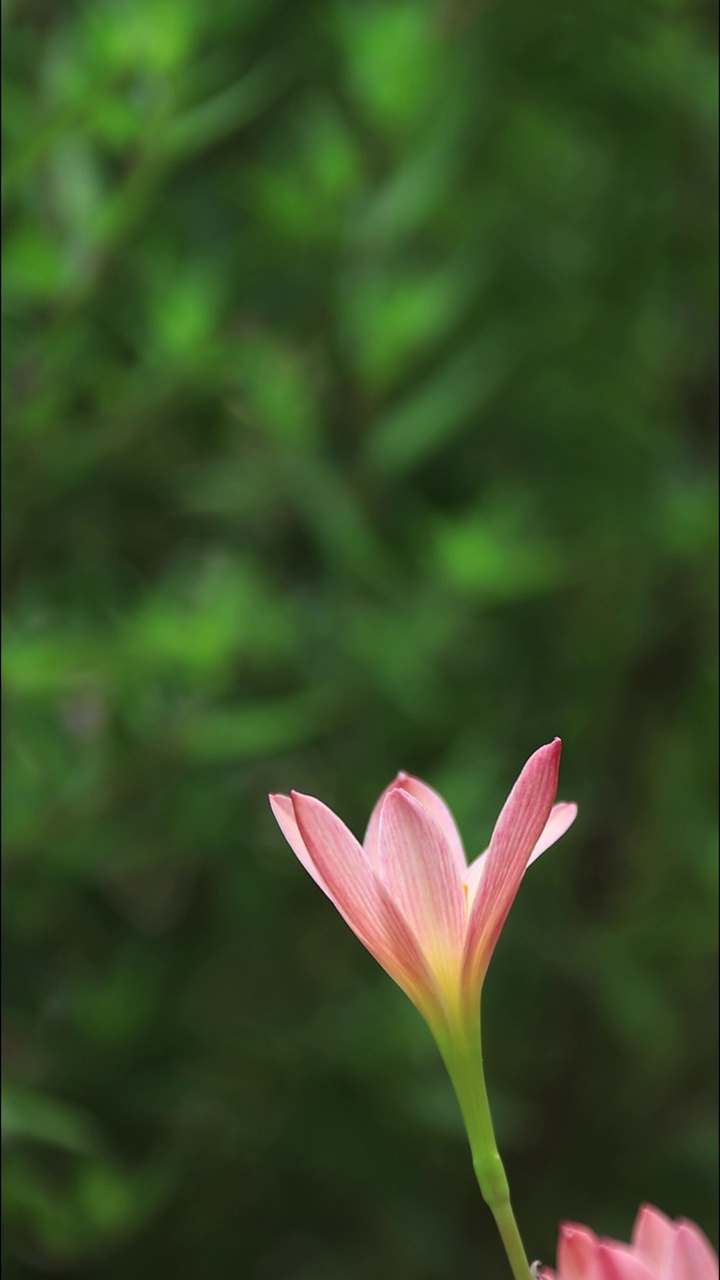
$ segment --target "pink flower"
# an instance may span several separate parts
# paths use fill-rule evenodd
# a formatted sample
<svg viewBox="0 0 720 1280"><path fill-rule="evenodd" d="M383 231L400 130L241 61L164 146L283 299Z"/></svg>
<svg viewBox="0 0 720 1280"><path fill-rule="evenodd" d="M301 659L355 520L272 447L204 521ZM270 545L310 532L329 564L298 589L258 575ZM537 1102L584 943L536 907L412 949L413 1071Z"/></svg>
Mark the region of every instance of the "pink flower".
<svg viewBox="0 0 720 1280"><path fill-rule="evenodd" d="M657 1209L645 1204L640 1210L635 1223L631 1245L598 1238L586 1227L567 1224L561 1228L558 1250L558 1272L546 1269L539 1272L543 1280L718 1280L718 1259L708 1240L696 1225L683 1219L673 1222Z"/></svg>
<svg viewBox="0 0 720 1280"><path fill-rule="evenodd" d="M477 1004L490 958L527 866L566 832L577 814L575 804L555 804L561 744L559 738L535 752L524 767L499 816L488 849L468 865L454 817L440 796L425 783L402 772L384 792L373 810L362 846L334 813L316 798L295 793L269 797L281 830L298 858L364 945L408 995L435 1030L462 1022Z"/></svg>

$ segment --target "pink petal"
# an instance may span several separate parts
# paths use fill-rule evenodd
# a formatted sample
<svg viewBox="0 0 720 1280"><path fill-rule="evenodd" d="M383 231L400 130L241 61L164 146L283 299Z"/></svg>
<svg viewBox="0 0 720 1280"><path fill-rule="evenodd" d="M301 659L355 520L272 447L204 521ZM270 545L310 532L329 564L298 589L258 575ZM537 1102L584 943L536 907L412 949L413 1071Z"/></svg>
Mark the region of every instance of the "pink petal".
<svg viewBox="0 0 720 1280"><path fill-rule="evenodd" d="M677 1225L671 1263L667 1275L667 1280L718 1280L718 1258L709 1241L695 1224L681 1220Z"/></svg>
<svg viewBox="0 0 720 1280"><path fill-rule="evenodd" d="M440 1006L441 1002L436 985L412 931L369 863L360 845L345 825L330 809L315 798L292 792L291 799L299 834L317 873L316 878L362 943L427 1016L429 1006Z"/></svg>
<svg viewBox="0 0 720 1280"><path fill-rule="evenodd" d="M594 1234L587 1228L574 1224L564 1224L561 1228L558 1250L558 1280L593 1280L596 1272L597 1251L599 1242Z"/></svg>
<svg viewBox="0 0 720 1280"><path fill-rule="evenodd" d="M378 836L380 816L385 800L392 790L401 789L418 800L429 813L444 835L455 860L464 873L466 866L466 858L461 837L451 811L440 795L427 784L402 771L383 793L372 812L363 844L367 854L374 864L378 854Z"/></svg>
<svg viewBox="0 0 720 1280"><path fill-rule="evenodd" d="M430 786L411 775L400 773L398 781L403 790L415 799L426 809L445 838L446 843L459 868L464 872L466 868L466 859L463 842L451 811L440 795Z"/></svg>
<svg viewBox="0 0 720 1280"><path fill-rule="evenodd" d="M557 789L561 742L557 739L541 748L530 757L514 786L497 821L486 857L483 873L469 914L466 937L464 983L472 995L483 976L500 932L517 892L530 857L541 837L551 812Z"/></svg>
<svg viewBox="0 0 720 1280"><path fill-rule="evenodd" d="M445 967L451 962L458 977L465 923L465 902L459 869L445 835L423 804L401 786L390 790L382 808L379 827L380 874L390 894L412 929L432 967Z"/></svg>
<svg viewBox="0 0 720 1280"><path fill-rule="evenodd" d="M562 802L553 806L547 823L528 860L526 869L567 831L577 816L577 804ZM468 890L468 902L472 904L483 874L487 853L487 849L471 863L464 876L464 881Z"/></svg>
<svg viewBox="0 0 720 1280"><path fill-rule="evenodd" d="M277 794L269 796L270 805L277 822L285 838L301 864L328 897L334 901L327 887L324 883L311 858L301 834L296 820L292 801L289 797Z"/></svg>
<svg viewBox="0 0 720 1280"><path fill-rule="evenodd" d="M363 841L363 847L366 855L372 866L377 870L379 866L379 846L378 842L380 815L386 799L392 790L400 786L406 774L400 773L384 790L372 810Z"/></svg>
<svg viewBox="0 0 720 1280"><path fill-rule="evenodd" d="M641 1207L636 1218L632 1238L632 1244L638 1255L654 1269L659 1276L664 1276L669 1266L677 1228L668 1217L652 1206L646 1204Z"/></svg>
<svg viewBox="0 0 720 1280"><path fill-rule="evenodd" d="M598 1246L596 1280L657 1280L657 1278L631 1248L611 1242L602 1242Z"/></svg>
<svg viewBox="0 0 720 1280"><path fill-rule="evenodd" d="M576 803L561 802L554 805L547 822L528 860L527 867L531 864L564 835L576 818L578 810Z"/></svg>

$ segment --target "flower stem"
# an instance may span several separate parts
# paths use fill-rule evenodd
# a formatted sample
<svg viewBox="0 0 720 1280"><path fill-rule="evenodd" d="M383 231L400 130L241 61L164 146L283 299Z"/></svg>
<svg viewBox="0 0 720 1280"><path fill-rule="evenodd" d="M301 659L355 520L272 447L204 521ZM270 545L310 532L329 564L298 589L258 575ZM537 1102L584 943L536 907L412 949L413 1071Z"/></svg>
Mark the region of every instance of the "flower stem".
<svg viewBox="0 0 720 1280"><path fill-rule="evenodd" d="M506 1252L514 1280L530 1280L530 1268L511 1205L508 1182L496 1143L483 1071L479 1011L477 1019L450 1038L438 1036L438 1042L456 1092L463 1116L472 1154L474 1169L481 1192L493 1215Z"/></svg>

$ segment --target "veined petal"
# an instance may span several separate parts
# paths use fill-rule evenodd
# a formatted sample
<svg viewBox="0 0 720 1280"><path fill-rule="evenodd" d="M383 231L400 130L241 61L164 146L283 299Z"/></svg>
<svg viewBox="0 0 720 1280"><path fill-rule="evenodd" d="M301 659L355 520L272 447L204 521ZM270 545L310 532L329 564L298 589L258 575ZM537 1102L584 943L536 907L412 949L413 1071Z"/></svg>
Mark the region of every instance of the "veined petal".
<svg viewBox="0 0 720 1280"><path fill-rule="evenodd" d="M328 889L314 864L303 839L298 826L291 797L278 794L269 796L270 805L277 822L285 838L301 864L328 897L334 902L332 895Z"/></svg>
<svg viewBox="0 0 720 1280"><path fill-rule="evenodd" d="M416 800L427 810L444 837L448 848L460 869L464 872L466 865L466 857L462 839L450 809L443 799L432 787L411 775L401 773L398 777L398 785L408 794Z"/></svg>
<svg viewBox="0 0 720 1280"><path fill-rule="evenodd" d="M640 1257L644 1260L662 1276L669 1269L676 1232L675 1224L663 1213L650 1205L644 1204L640 1209L636 1218L632 1238L632 1244Z"/></svg>
<svg viewBox="0 0 720 1280"><path fill-rule="evenodd" d="M391 791L401 789L419 801L430 814L443 834L455 860L462 871L466 870L466 858L462 839L450 809L440 795L431 787L417 778L400 771L395 780L384 791L372 812L363 843L364 848L373 865L378 865L378 842L380 815L385 801Z"/></svg>
<svg viewBox="0 0 720 1280"><path fill-rule="evenodd" d="M695 1224L686 1221L682 1221L677 1224L671 1263L667 1272L668 1280L718 1280L718 1258L708 1240Z"/></svg>
<svg viewBox="0 0 720 1280"><path fill-rule="evenodd" d="M392 790L398 787L405 775L400 773L382 792L371 813L363 841L363 849L371 865L375 870L379 870L379 831L380 815L386 799Z"/></svg>
<svg viewBox="0 0 720 1280"><path fill-rule="evenodd" d="M479 885L469 914L466 937L463 985L473 993L483 976L500 932L517 892L530 857L539 841L550 816L557 789L561 744L559 738L534 753L525 765L502 810L494 829Z"/></svg>
<svg viewBox="0 0 720 1280"><path fill-rule="evenodd" d="M548 821L527 862L526 869L562 836L573 823L577 815L577 805L573 803L561 802L553 806ZM472 904L483 874L487 853L487 849L472 862L465 873L464 880L468 893L468 906Z"/></svg>
<svg viewBox="0 0 720 1280"><path fill-rule="evenodd" d="M379 827L379 855L380 873L385 885L413 930L433 970L446 969L449 963L454 965L458 978L465 923L465 903L459 867L444 832L437 824L426 807L402 786L389 790L381 812Z"/></svg>
<svg viewBox="0 0 720 1280"><path fill-rule="evenodd" d="M330 809L315 798L292 792L291 799L298 831L322 886L350 927L363 944L426 1015L442 1004L435 982L412 930L368 861L361 846L345 825Z"/></svg>

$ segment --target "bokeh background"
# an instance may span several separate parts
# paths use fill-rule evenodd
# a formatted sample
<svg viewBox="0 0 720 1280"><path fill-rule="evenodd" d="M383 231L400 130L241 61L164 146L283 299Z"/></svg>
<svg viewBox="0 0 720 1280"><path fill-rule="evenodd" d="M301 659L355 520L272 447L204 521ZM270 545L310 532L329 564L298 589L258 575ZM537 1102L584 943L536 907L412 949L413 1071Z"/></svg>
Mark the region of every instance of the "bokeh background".
<svg viewBox="0 0 720 1280"><path fill-rule="evenodd" d="M716 12L710 4L515 0L212 0L18 0L5 4L5 561L4 1268L8 1277L296 1280L500 1280L508 1272L476 1188L454 1098L425 1025L297 865L271 820L265 793L294 787L323 797L361 834L375 797L400 767L418 773L444 792L477 853L524 758L556 733L564 738L561 796L581 803L577 826L528 876L495 955L484 996L487 1081L530 1256L553 1258L558 1220L571 1217L624 1237L641 1199L698 1220L716 1242L716 362Z"/></svg>

